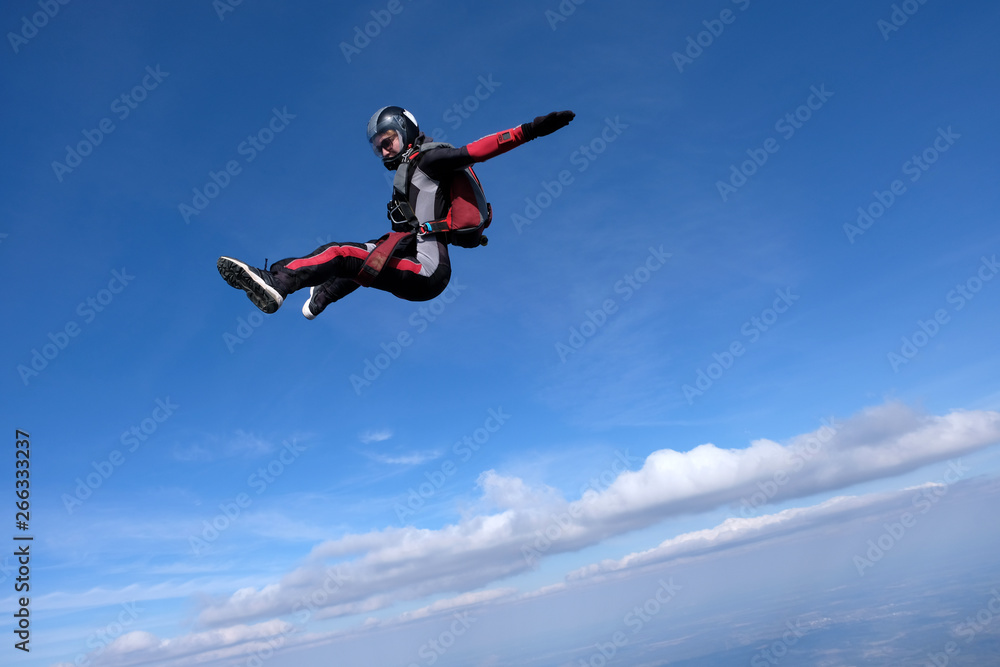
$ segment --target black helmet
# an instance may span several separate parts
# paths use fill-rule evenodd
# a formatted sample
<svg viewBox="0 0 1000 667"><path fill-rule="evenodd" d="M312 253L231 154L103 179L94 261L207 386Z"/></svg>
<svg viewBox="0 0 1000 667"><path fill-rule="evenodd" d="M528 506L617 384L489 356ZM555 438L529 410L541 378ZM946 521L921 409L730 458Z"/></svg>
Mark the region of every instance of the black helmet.
<svg viewBox="0 0 1000 667"><path fill-rule="evenodd" d="M383 164L390 170L397 169L404 155L415 142L419 134L418 124L414 116L408 111L398 106L386 106L375 113L368 122L367 131L367 138L371 145L374 138L388 130L393 130L398 133L401 143L401 150L398 155L390 157L382 157ZM373 149L376 155L381 155L380 149L372 144Z"/></svg>

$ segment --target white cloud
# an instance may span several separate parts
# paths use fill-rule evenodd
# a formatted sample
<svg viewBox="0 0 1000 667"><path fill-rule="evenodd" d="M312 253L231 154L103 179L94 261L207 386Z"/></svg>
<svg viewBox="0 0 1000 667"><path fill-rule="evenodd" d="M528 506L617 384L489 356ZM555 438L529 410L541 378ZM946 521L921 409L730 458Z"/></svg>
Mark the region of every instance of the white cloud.
<svg viewBox="0 0 1000 667"><path fill-rule="evenodd" d="M393 435L393 431L390 429L380 429L376 430L368 430L359 435L360 441L365 444L369 444L375 442L381 442L390 439Z"/></svg>
<svg viewBox="0 0 1000 667"><path fill-rule="evenodd" d="M832 526L842 528L853 523L862 528L879 516L900 516L900 512L912 511L916 494L942 488L944 484L931 483L890 492L834 498L814 506L784 510L776 514L747 519L731 518L710 529L696 531L671 538L651 549L592 564L567 574L564 582L521 593L516 588L501 588L471 591L383 619L368 618L350 627L330 632L306 634L304 623L309 620L363 613L388 606L392 595L374 596L362 602L329 607L301 619L302 609L297 611L295 625L274 619L252 626L241 625L163 641L148 633L138 632L123 636L105 661L96 662L97 667L128 667L139 664L160 664L166 667L181 666L186 660L203 664L226 658L248 656L260 650L268 655L272 649L317 645L350 638L361 640L369 631L394 628L429 620L452 617L458 612L480 618L505 609L507 614L528 614L522 604L542 598L553 598L599 585L619 586L636 574L641 579L644 568L655 568L658 573L666 565L699 558L711 558L729 550L753 544L761 548L786 550L790 548L789 538L797 534L795 545L815 539L807 535ZM966 506L983 502L978 492L993 487L993 494L1000 490L995 479L963 487L969 493L948 495ZM253 589L237 591L236 598L251 598ZM562 597L562 604L574 605L573 598ZM385 642L385 636L364 641Z"/></svg>
<svg viewBox="0 0 1000 667"><path fill-rule="evenodd" d="M427 452L415 452L407 454L393 456L391 455L375 454L369 455L372 459L381 463L392 465L420 465L440 457L441 451L429 451Z"/></svg>
<svg viewBox="0 0 1000 667"><path fill-rule="evenodd" d="M118 637L105 648L90 655L90 663L96 667L129 667L135 665L159 664L165 667L175 665L189 665L193 662L201 663L227 657L247 655L265 646L273 647L284 643L285 637L295 630L294 626L281 620L271 620L253 625L240 625L194 633L171 639L161 639L146 631L133 631Z"/></svg>
<svg viewBox="0 0 1000 667"><path fill-rule="evenodd" d="M438 601L430 605L411 612L404 612L394 620L405 621L423 618L436 614L451 612L455 610L508 598L517 594L517 588L499 588L466 593L452 598Z"/></svg>
<svg viewBox="0 0 1000 667"><path fill-rule="evenodd" d="M214 458L210 450L196 443L184 446L175 446L172 453L175 460L185 463L194 462L208 462L213 460Z"/></svg>
<svg viewBox="0 0 1000 667"><path fill-rule="evenodd" d="M905 473L932 462L958 456L1000 442L1000 414L993 412L973 412L957 411L942 417L920 415L904 405L893 403L866 410L842 424L825 425L815 432L798 436L784 445L762 438L745 449L721 449L707 443L685 453L662 449L650 455L640 470L625 472L597 498L578 500L585 522L622 522L631 527L647 526L653 517L710 510L726 503L741 502L763 492L771 503L848 487L855 484Z"/></svg>
<svg viewBox="0 0 1000 667"><path fill-rule="evenodd" d="M798 437L783 445L767 440L754 441L747 449L721 449L707 443L685 453L666 449L651 453L639 470L621 472L606 489L589 492L570 503L548 489L530 489L520 480L487 473L480 480L487 498L505 509L501 513L471 516L440 529L394 528L343 537L317 546L304 566L259 591L241 591L229 599L212 603L201 612L199 620L211 626L288 613L297 600L316 587L328 564L334 562L345 583L329 596L327 606L349 610L377 598L388 604L439 593L468 591L532 568L537 558L594 545L608 537L648 526L668 517L710 510L759 493L759 483L773 483L774 491L769 500L778 501L815 494L909 471L928 463L954 457L1000 442L1000 414L991 412L954 412L943 417L921 415L897 403L866 410L849 420Z"/></svg>
<svg viewBox="0 0 1000 667"><path fill-rule="evenodd" d="M774 514L750 518L729 518L716 527L684 534L668 539L652 549L627 555L619 559L608 559L568 573L567 581L576 581L599 575L652 565L684 557L735 547L765 538L772 538L807 529L832 521L844 521L846 516L861 513L871 513L902 504L907 507L914 494L912 488L901 491L860 496L840 496L811 507L787 509ZM927 483L928 488L941 485Z"/></svg>
<svg viewBox="0 0 1000 667"><path fill-rule="evenodd" d="M272 452L276 447L268 440L255 435L238 430L235 437L231 438L227 444L225 450L226 456L240 456L248 458L255 458Z"/></svg>
<svg viewBox="0 0 1000 667"><path fill-rule="evenodd" d="M269 439L238 429L233 435L225 437L211 436L204 437L198 442L174 446L172 453L175 460L185 463L200 462L211 462L223 459L234 458L245 458L252 459L269 454L276 449L275 444Z"/></svg>
<svg viewBox="0 0 1000 667"><path fill-rule="evenodd" d="M493 470L488 470L480 475L476 483L482 489L484 500L500 509L525 509L542 506L554 506L562 502L557 490L550 487L538 488L532 488L520 478L503 476L498 474Z"/></svg>
<svg viewBox="0 0 1000 667"><path fill-rule="evenodd" d="M646 526L671 516L707 510L737 502L773 483L769 500L787 500L909 471L931 462L953 458L1000 442L1000 414L989 412L954 412L942 417L922 415L895 403L867 410L843 423L825 427L782 444L759 439L743 450L724 450L707 443L684 453L666 449L652 453L637 471L622 470L605 489L591 490L571 503L547 487L536 489L519 480L490 471L479 477L484 499L503 509L499 513L470 516L440 529L394 528L347 536L317 545L302 566L264 588L244 587L227 598L207 601L198 620L210 626L224 626L290 614L308 607L317 619L365 614L410 600L451 592L458 595L396 619L416 619L457 605L559 593L565 583L522 596L478 589L507 576L530 570L533 555L541 557L594 545L610 536ZM597 575L603 576L686 555L710 552L811 527L855 511L862 513L898 499L899 493L857 498L837 498L811 508L788 510L774 515L728 520L717 527L672 538L650 550L593 565L570 574L568 584Z"/></svg>

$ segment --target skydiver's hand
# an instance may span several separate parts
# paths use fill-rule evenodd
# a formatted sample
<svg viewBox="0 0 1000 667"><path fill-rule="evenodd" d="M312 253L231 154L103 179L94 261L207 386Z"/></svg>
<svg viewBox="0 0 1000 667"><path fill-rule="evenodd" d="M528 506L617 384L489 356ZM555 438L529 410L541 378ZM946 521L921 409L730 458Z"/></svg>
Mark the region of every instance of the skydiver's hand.
<svg viewBox="0 0 1000 667"><path fill-rule="evenodd" d="M569 124L575 118L575 113L567 110L549 113L545 116L536 117L532 122L524 124L521 126L526 138L529 140L542 136L548 135Z"/></svg>

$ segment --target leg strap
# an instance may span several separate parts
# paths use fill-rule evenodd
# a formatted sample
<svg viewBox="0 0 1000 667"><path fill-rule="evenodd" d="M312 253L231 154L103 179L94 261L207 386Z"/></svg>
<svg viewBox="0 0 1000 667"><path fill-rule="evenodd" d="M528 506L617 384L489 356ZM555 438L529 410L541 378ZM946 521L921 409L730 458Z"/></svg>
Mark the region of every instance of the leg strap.
<svg viewBox="0 0 1000 667"><path fill-rule="evenodd" d="M409 238L414 236L414 232L392 232L380 238L376 247L369 255L355 280L360 285L367 287L372 285L398 246Z"/></svg>

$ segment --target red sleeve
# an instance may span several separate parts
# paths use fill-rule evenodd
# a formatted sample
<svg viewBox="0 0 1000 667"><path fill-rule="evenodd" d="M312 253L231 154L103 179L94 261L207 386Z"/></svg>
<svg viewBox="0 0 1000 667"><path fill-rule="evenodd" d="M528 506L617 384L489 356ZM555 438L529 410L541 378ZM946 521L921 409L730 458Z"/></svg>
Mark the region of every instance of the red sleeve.
<svg viewBox="0 0 1000 667"><path fill-rule="evenodd" d="M506 152L526 142L525 135L520 125L514 128L486 136L467 145L468 154L477 162L481 162Z"/></svg>

